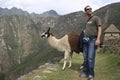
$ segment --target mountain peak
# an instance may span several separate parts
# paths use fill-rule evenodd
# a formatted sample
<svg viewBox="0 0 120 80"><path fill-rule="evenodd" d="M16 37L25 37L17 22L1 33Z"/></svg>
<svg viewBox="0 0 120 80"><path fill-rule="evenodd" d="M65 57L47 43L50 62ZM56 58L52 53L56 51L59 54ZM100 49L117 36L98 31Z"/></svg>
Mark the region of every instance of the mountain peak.
<svg viewBox="0 0 120 80"><path fill-rule="evenodd" d="M46 16L59 16L57 12L54 10L51 10L47 11L39 15Z"/></svg>

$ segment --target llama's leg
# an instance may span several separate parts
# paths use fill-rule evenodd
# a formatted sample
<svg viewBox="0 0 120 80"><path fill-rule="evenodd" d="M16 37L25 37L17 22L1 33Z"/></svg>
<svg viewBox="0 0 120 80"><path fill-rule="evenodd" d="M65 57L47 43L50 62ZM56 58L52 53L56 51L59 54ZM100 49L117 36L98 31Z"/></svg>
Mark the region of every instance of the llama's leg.
<svg viewBox="0 0 120 80"><path fill-rule="evenodd" d="M71 68L72 62L72 56L73 52L70 52L69 57L69 68Z"/></svg>
<svg viewBox="0 0 120 80"><path fill-rule="evenodd" d="M64 63L62 69L63 71L65 69L67 61L68 55L69 57L69 52L67 51L65 51L64 58Z"/></svg>
<svg viewBox="0 0 120 80"><path fill-rule="evenodd" d="M66 66L67 60L65 58L64 63L62 69L63 70L64 70Z"/></svg>
<svg viewBox="0 0 120 80"><path fill-rule="evenodd" d="M84 61L83 63L80 67L80 70L82 70L84 66Z"/></svg>
<svg viewBox="0 0 120 80"><path fill-rule="evenodd" d="M67 67L71 68L72 62L70 58L69 62L69 66Z"/></svg>

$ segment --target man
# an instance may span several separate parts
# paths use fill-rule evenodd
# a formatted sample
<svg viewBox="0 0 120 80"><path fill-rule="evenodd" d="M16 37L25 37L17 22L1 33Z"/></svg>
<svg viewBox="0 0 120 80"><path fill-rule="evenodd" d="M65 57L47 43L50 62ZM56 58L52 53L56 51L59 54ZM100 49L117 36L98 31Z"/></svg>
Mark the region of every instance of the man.
<svg viewBox="0 0 120 80"><path fill-rule="evenodd" d="M88 80L93 80L94 78L94 71L95 59L96 49L99 44L100 44L100 40L102 29L101 21L99 17L94 15L93 14L92 9L89 5L87 6L86 6L84 10L85 10L86 15L87 19L86 26L84 30L83 46L83 50L84 62L83 73L79 76L82 77L88 77Z"/></svg>

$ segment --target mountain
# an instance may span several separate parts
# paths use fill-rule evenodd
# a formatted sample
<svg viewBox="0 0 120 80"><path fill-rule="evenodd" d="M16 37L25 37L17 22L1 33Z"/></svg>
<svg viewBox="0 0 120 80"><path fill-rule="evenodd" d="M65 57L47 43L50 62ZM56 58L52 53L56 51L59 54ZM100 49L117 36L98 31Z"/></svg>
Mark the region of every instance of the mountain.
<svg viewBox="0 0 120 80"><path fill-rule="evenodd" d="M14 7L10 9L6 8L0 8L0 16L4 16L5 15L9 16L14 15L22 15L27 16L32 18L41 17L55 17L59 16L57 12L53 10L47 11L40 14L32 13L31 14L26 11L24 11L21 9L19 9L15 7Z"/></svg>
<svg viewBox="0 0 120 80"><path fill-rule="evenodd" d="M4 8L0 8L0 52L1 50L0 57L0 80L4 80L3 78L1 79L1 75L5 75L5 79L8 80L14 80L22 74L24 74L36 68L40 65L45 63L46 62L53 62L58 61L62 58L63 55L59 52L55 50L49 46L46 40L42 39L41 39L40 35L43 31L48 29L48 27L51 27L51 32L56 36L60 38L66 34L71 33L80 33L85 27L85 13L82 11L80 11L64 15L60 15L55 12L57 11L52 10L39 14L34 13L30 14L27 12L20 9L14 8L10 9ZM113 24L118 27L119 30L120 28L120 22L119 24L120 18L120 2L116 3L115 3L104 6L94 12L94 14L99 16L101 19L103 26L103 30L104 30L111 24Z"/></svg>
<svg viewBox="0 0 120 80"><path fill-rule="evenodd" d="M51 11L47 11L41 14L40 15L40 16L53 17L59 16L57 12L53 10L49 10Z"/></svg>
<svg viewBox="0 0 120 80"><path fill-rule="evenodd" d="M19 9L15 7L14 7L10 9L6 8L0 8L0 16L9 15L9 16L12 15L22 15L29 16L29 13L26 11L21 10L23 9Z"/></svg>
<svg viewBox="0 0 120 80"><path fill-rule="evenodd" d="M54 26L53 31L56 35L61 37L62 36L63 36L68 33L80 33L85 27L85 19L86 21L85 17L85 13L82 11L78 11L80 12L76 12L61 16L57 18ZM104 35L104 30L108 27L109 27L110 24L114 24L120 31L120 22L119 24L120 18L117 17L120 17L120 2L117 3L115 3L107 5L98 9L99 10L94 11L94 14L100 17L100 18L102 22L103 33ZM102 39L103 42L104 36L102 36L101 40Z"/></svg>
<svg viewBox="0 0 120 80"><path fill-rule="evenodd" d="M63 55L59 55L59 52L51 48L50 48L46 42L40 38L39 30L41 30L41 28L40 24L35 24L33 20L29 17L17 15L14 15L10 16L4 16L0 17L0 52L1 50L0 57L0 80L3 80L4 80L3 78L1 79L1 75L3 74L6 75L5 80L10 80L14 80L21 74L28 72L33 69L40 65L45 63L48 62L55 62L59 60L59 56L60 57ZM58 53L57 55L56 52ZM46 51L47 50L49 51Z"/></svg>
<svg viewBox="0 0 120 80"><path fill-rule="evenodd" d="M120 31L120 21L119 23L120 19L120 18L117 17L120 17L120 2L116 3L115 3L107 5L103 7L102 7L94 12L94 13L100 17L102 21L103 25L105 29L111 24L114 24Z"/></svg>
<svg viewBox="0 0 120 80"><path fill-rule="evenodd" d="M85 19L86 21L85 17L85 13L82 11L78 11L80 12L76 12L65 15L62 16L57 19L54 29L57 30L58 30L59 34L65 35L67 33L77 33L81 32L84 28L85 26ZM109 27L110 24L114 24L120 31L120 18L117 17L120 17L120 2L116 3L115 3L107 5L98 9L99 10L94 11L94 14L100 17L102 22L103 31L104 33L104 30L108 27Z"/></svg>
<svg viewBox="0 0 120 80"><path fill-rule="evenodd" d="M53 28L53 31L58 31L54 33L57 34L55 35L62 36L69 33L79 33L84 29L85 25L85 15L83 11L78 11L80 12L76 12L61 16L56 19L56 23L53 24L55 24Z"/></svg>

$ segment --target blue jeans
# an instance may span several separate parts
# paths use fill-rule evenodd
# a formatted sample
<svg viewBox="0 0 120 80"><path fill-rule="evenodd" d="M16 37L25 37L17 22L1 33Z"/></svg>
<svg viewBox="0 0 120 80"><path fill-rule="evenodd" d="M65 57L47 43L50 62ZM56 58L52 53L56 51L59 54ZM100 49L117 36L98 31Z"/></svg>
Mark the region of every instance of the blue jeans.
<svg viewBox="0 0 120 80"><path fill-rule="evenodd" d="M95 60L96 48L95 44L96 38L92 39L91 39L86 43L84 43L83 49L84 63L83 71L86 75L90 75L94 77L94 70Z"/></svg>

